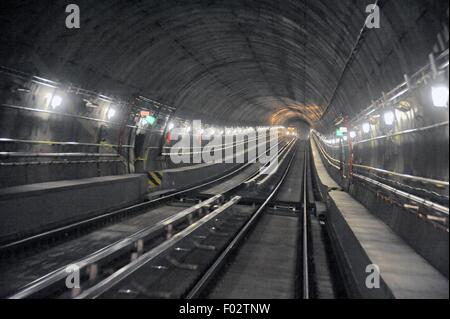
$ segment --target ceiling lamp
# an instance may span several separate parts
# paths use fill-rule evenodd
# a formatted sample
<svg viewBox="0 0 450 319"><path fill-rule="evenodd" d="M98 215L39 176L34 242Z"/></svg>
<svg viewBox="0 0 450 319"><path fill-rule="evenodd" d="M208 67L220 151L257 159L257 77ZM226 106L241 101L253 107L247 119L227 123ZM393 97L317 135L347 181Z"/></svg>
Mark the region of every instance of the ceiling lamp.
<svg viewBox="0 0 450 319"><path fill-rule="evenodd" d="M112 108L110 108L107 113L107 117L109 121L110 120L116 115L116 110Z"/></svg>
<svg viewBox="0 0 450 319"><path fill-rule="evenodd" d="M440 86L434 87L433 85L432 90L432 95L433 105L436 107L445 107L448 105L449 99L449 91L448 87L444 86Z"/></svg>
<svg viewBox="0 0 450 319"><path fill-rule="evenodd" d="M366 122L366 123L363 124L362 127L363 132L366 134L370 132L370 124Z"/></svg>
<svg viewBox="0 0 450 319"><path fill-rule="evenodd" d="M389 126L390 126L394 123L395 119L395 115L393 111L386 111L383 116L385 124Z"/></svg>

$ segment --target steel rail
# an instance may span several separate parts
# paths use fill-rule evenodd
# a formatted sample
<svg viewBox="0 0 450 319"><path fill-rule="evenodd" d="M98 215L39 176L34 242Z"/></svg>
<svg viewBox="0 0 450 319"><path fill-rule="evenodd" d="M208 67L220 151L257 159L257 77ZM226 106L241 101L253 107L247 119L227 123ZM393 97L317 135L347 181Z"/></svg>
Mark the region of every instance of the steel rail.
<svg viewBox="0 0 450 319"><path fill-rule="evenodd" d="M269 160L263 167L265 167L264 169L260 169L260 173L258 176L254 176L254 177L246 181L247 184L254 182L260 177L260 175L264 174L265 171L267 171L268 167L273 160L274 159L277 157L281 156L281 155L289 146L289 145L295 141L295 139L292 139L289 143L283 146L278 152L278 153L271 157ZM271 150L270 148L269 152Z"/></svg>
<svg viewBox="0 0 450 319"><path fill-rule="evenodd" d="M205 201L188 208L152 226L149 226L123 239L109 245L95 252L84 258L72 263L77 265L79 269L83 269L102 260L107 257L117 253L122 250L129 247L138 241L162 231L179 223L192 214L206 206L216 203L223 195L216 195ZM67 277L66 266L64 266L54 271L47 275L32 282L18 292L7 298L10 299L21 299L29 297L37 293L61 280L63 280Z"/></svg>
<svg viewBox="0 0 450 319"><path fill-rule="evenodd" d="M111 212L107 213L91 218L65 226L61 227L36 235L32 236L7 244L0 246L0 251L11 248L15 246L25 244L28 242L47 237L60 232L66 231L105 219L114 216L131 212L140 209L150 208L151 206L172 198L176 196L188 193L198 189L200 189L221 181L243 170L254 163L245 163L245 164L222 176L211 181L183 189L172 192L160 197Z"/></svg>
<svg viewBox="0 0 450 319"><path fill-rule="evenodd" d="M186 209L181 212L158 223L156 225L147 227L121 240L101 249L86 257L74 263L81 268L85 268L113 254L115 254L142 239L151 236L155 236L157 232L161 232L167 229L172 229L173 225L179 224L182 221L200 209L218 201L227 193L240 186L239 185L225 191L224 193L216 195L203 202ZM62 267L26 285L17 292L9 297L11 299L17 299L26 298L31 296L67 277L66 267ZM56 231L61 231L69 227L73 228L74 224L55 230L6 245L0 247L0 250L45 236L50 235ZM89 220L91 221L106 217L102 215ZM88 221L83 221L75 224L80 225L84 224ZM204 184L194 187L195 188L205 187ZM212 182L226 178L224 176ZM117 212L113 212L105 215L117 214ZM140 204L132 206L133 207L137 206ZM228 176L233 173L225 175Z"/></svg>
<svg viewBox="0 0 450 319"><path fill-rule="evenodd" d="M163 170L163 172L174 172L178 171L183 168L183 169L190 170L201 168L216 164L218 163L214 161L211 161L207 162L201 163L194 165L185 167L168 169ZM250 152L250 150L255 150L255 157L256 155L256 150L257 146L255 146L251 148L246 150L242 150L241 152L237 154L233 154L230 156L225 157L222 162L228 163L228 159L233 159L233 164L234 162L234 157L238 158L238 157ZM278 145L282 144L281 143L277 143L277 145L273 146L270 150ZM284 138L281 140L283 141L286 139ZM251 159L248 160L251 161Z"/></svg>
<svg viewBox="0 0 450 319"><path fill-rule="evenodd" d="M340 169L340 167L330 162L339 163L340 163L340 161L332 157L326 151L323 147L321 143L314 138L315 141L322 154L323 154L329 164L338 169Z"/></svg>
<svg viewBox="0 0 450 319"><path fill-rule="evenodd" d="M293 152L287 167L282 177L275 187L271 193L247 222L219 256L216 260L209 268L202 277L188 293L186 296L186 299L192 299L197 298L201 295L212 279L215 276L231 253L235 250L245 237L248 232L252 228L274 196L276 195L279 189L283 183L286 177L293 162L295 156L295 152Z"/></svg>
<svg viewBox="0 0 450 319"><path fill-rule="evenodd" d="M271 168L273 164L272 159L271 159L266 168L261 171L261 174L266 174L266 176L261 180L257 182L258 187L259 186L263 184L277 172L279 167L284 161L289 153L295 145L295 143L296 139L293 139L282 151L278 156L280 158L281 156L281 160L278 164L277 162L277 167L271 171L272 172L267 173ZM272 157L275 158L276 156Z"/></svg>
<svg viewBox="0 0 450 319"><path fill-rule="evenodd" d="M231 156L229 156L225 157L224 161L226 162L228 160L250 152L250 150L255 150L256 154L256 150L259 146L259 144L255 145L254 144L251 148L247 148L247 150L243 150L238 154L231 154ZM169 153L164 153L161 155L168 156L177 156L192 155L203 154L204 150L200 151L193 152ZM235 146L236 145L231 145L231 146L215 149L217 148L214 148L214 152L219 151L223 151L225 150L234 148ZM277 138L266 142L272 143L273 140L279 141L278 140ZM206 162L209 164L214 164L214 160L213 162ZM236 146L239 145L246 144L244 143L240 143L242 144L237 144ZM226 153L222 155L227 155L227 153Z"/></svg>
<svg viewBox="0 0 450 319"><path fill-rule="evenodd" d="M241 198L240 196L234 196L233 198L215 210L196 222L175 235L168 240L141 256L129 264L123 267L110 276L94 286L86 290L74 299L84 299L89 298L93 299L97 298L102 294L148 263L150 262L172 247L177 243L191 234L206 223L212 220L232 206L238 203Z"/></svg>
<svg viewBox="0 0 450 319"><path fill-rule="evenodd" d="M302 238L303 254L303 295L303 299L310 299L309 292L309 269L308 264L309 266L308 251L308 214L307 205L308 201L307 192L307 171L308 155L308 151L306 148L305 155L304 165L303 186L303 234Z"/></svg>
<svg viewBox="0 0 450 319"><path fill-rule="evenodd" d="M240 140L238 144L238 141L230 143L220 144L221 148L218 150L223 150L227 149L240 145L258 140L258 138L254 139L241 141ZM175 155L190 155L202 153L201 151L199 152L194 152L190 151L192 152L173 153L169 152L164 152L160 155L166 156ZM186 149L201 149L201 150L206 146L199 146L195 147L186 147ZM171 147L166 146L165 149L170 149ZM181 147L182 151L185 148ZM209 140L204 140L207 141Z"/></svg>

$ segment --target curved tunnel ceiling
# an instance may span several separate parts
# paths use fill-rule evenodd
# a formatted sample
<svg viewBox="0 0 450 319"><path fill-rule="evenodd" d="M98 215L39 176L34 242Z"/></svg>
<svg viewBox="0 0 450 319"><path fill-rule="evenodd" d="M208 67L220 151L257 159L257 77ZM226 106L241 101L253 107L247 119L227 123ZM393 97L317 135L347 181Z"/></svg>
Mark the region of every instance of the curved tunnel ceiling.
<svg viewBox="0 0 450 319"><path fill-rule="evenodd" d="M0 59L6 66L115 95L125 96L136 92L178 107L177 115L214 122L253 123L281 123L293 117L300 117L311 123L318 123L323 111L330 106L322 124L330 123L338 114L352 114L363 108L402 80L404 74L414 72L427 61L427 56L434 44L433 40L447 18L448 12L443 12L435 0L385 0L378 2L382 9L380 29L367 29L345 74L346 63L366 18L365 7L375 1L351 0L304 0L282 1L269 0L185 1L92 1L82 0L76 1L81 10L81 29L65 29L65 8L71 1L18 1L3 0L0 5L3 29L1 37Z"/></svg>

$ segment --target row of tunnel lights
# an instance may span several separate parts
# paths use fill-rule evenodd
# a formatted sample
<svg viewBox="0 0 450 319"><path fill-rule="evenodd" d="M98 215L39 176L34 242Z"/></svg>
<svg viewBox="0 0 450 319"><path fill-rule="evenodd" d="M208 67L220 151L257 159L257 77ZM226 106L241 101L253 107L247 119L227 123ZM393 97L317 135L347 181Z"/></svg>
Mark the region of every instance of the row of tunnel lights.
<svg viewBox="0 0 450 319"><path fill-rule="evenodd" d="M444 86L432 86L431 93L433 104L436 107L443 108L448 106L449 98L449 91L448 87ZM395 120L395 115L392 110L388 110L383 114L384 123L388 126L394 125ZM365 134L370 132L371 127L370 123L366 122L362 125L362 129ZM356 132L350 132L351 137L354 138L356 137Z"/></svg>
<svg viewBox="0 0 450 319"><path fill-rule="evenodd" d="M286 130L285 126L264 126L250 127L221 128L208 127L206 130L202 128L199 132L194 132L201 135L205 133L211 135L219 134L223 135L236 134L244 134L249 133L253 131L263 131L271 129L282 129ZM60 95L50 93L45 96L49 106L54 110L58 109L63 103L63 99ZM145 123L150 125L154 125L158 119L154 116L149 114L143 117L141 111L141 119L140 124ZM112 120L115 116L117 112L111 104L106 112L106 116L108 120ZM177 127L183 131L188 135L192 129L190 125L184 124L183 127ZM174 122L167 123L167 132L172 131L176 126Z"/></svg>
<svg viewBox="0 0 450 319"><path fill-rule="evenodd" d="M431 92L433 104L436 107L447 107L449 99L449 89L445 86L433 86ZM252 128L246 127L231 128L219 129L209 128L207 133L212 135L216 134L244 134L253 130ZM63 98L58 95L49 95L47 97L50 102L50 105L54 110L61 106L63 102ZM384 123L388 126L394 125L395 120L395 115L393 111L389 110L383 114ZM117 113L115 109L110 106L106 114L108 120L111 120ZM370 123L366 122L362 124L362 130L364 134L368 134L371 129ZM150 115L145 118L145 119L148 124L152 125L156 123L156 118ZM356 131L352 131L348 134L353 140L357 135ZM172 122L168 124L168 131L174 130L175 126ZM190 133L191 129L190 125L184 128L185 133ZM256 130L266 130L271 127L257 127ZM330 141L334 144L337 144L336 138ZM204 134L205 130L201 128L200 134ZM344 140L346 140L348 136L343 136ZM285 128L281 126L276 128Z"/></svg>
<svg viewBox="0 0 450 319"><path fill-rule="evenodd" d="M433 86L431 90L432 100L435 107L443 108L448 106L449 98L449 91L448 87L444 86ZM387 110L383 115L383 119L386 126L392 126L395 121L395 113L391 110ZM371 129L371 125L368 121L362 124L362 132L367 135ZM339 137L325 141L331 144L338 144L340 141ZM357 131L350 131L348 135L349 135L351 139L355 139L357 136ZM342 135L343 140L347 142L348 138L346 135ZM337 131L343 131L343 128L342 128Z"/></svg>
<svg viewBox="0 0 450 319"><path fill-rule="evenodd" d="M218 134L223 135L240 134L244 134L249 133L255 130L258 131L264 131L272 128L279 129L287 129L283 126L270 127L268 126L259 126L255 128L249 127L244 127L226 128L224 129L211 127L206 130L202 128L199 132L195 132L200 135L205 134L213 135ZM61 106L63 102L62 96L49 94L47 96L47 100L50 101L49 104L54 110ZM157 118L151 115L148 115L142 118L144 121L150 125L155 125ZM108 120L112 120L117 112L114 108L110 106L106 114ZM186 134L190 133L192 129L190 125L185 125L182 129ZM171 131L175 128L175 124L172 122L170 122L167 127L167 131Z"/></svg>
<svg viewBox="0 0 450 319"><path fill-rule="evenodd" d="M270 129L287 129L283 126L270 127L266 126L259 126L255 128L249 127L222 128L218 128L210 127L206 129L202 128L198 131L193 133L201 135L205 134L212 135L218 134L221 135L227 135L244 134L249 133L253 131L266 131ZM180 130L185 133L189 133L193 130L191 126L188 125ZM175 127L175 125L172 121L168 125L168 131L172 131Z"/></svg>
<svg viewBox="0 0 450 319"><path fill-rule="evenodd" d="M47 94L47 100L50 101L49 105L51 106L53 110L57 109L61 106L63 102L63 98L61 97L62 96L49 94L48 96ZM156 117L150 114L147 115L143 117L142 116L142 120L143 121L138 124L142 126L146 124L153 125L156 123L157 119ZM108 109L106 113L106 118L107 116L108 121L110 121L114 118L117 113L116 109L111 105Z"/></svg>
<svg viewBox="0 0 450 319"><path fill-rule="evenodd" d="M432 90L432 95L433 105L436 107L447 107L449 99L449 91L448 87L444 86L440 86L434 87L433 85ZM201 135L205 133L212 135L217 134L244 134L252 131L254 129L247 127L243 128L239 127L237 128L230 128L220 129L210 128L206 130L202 129L198 133ZM395 115L392 110L388 110L383 114L384 123L388 126L392 126L395 121ZM364 134L368 134L371 130L371 126L369 122L362 123L362 130ZM350 138L354 139L357 135L356 131L350 131L349 134ZM175 129L175 124L171 122L168 125L168 131ZM257 131L270 129L271 127L258 127L256 129ZM185 133L190 133L191 127L189 126L184 127ZM334 139L329 142L334 144L338 143L340 139ZM282 129L287 129L283 126L272 127L271 128ZM348 137L347 136L343 136L344 141L347 141ZM287 131L287 135L291 134Z"/></svg>
<svg viewBox="0 0 450 319"><path fill-rule="evenodd" d="M48 94L46 97L49 102L49 104L52 108L54 110L58 108L62 105L63 101L63 99L61 96L57 95ZM114 108L110 106L108 110L106 115L109 121L110 120L115 116L117 112Z"/></svg>

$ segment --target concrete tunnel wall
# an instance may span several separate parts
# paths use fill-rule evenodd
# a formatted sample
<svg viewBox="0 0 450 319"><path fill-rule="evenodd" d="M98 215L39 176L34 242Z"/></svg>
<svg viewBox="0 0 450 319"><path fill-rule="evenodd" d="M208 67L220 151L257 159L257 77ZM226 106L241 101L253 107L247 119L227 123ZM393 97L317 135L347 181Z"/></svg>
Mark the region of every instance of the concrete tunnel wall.
<svg viewBox="0 0 450 319"><path fill-rule="evenodd" d="M349 188L346 180L342 179L342 172L331 166L323 159L328 172L333 178L338 183L366 207L374 215L381 219L396 233L443 274L448 278L448 254L449 236L446 227L435 224L419 213L413 210L409 211L396 201L395 196L385 196L382 190L369 187L355 178ZM448 125L443 128L438 128L439 136L436 131L415 133L391 139L373 142L363 147L354 147L354 164L360 164L402 172L399 167L414 167L413 175L444 180L448 173ZM362 174L396 188L448 206L449 187L440 187L436 185L406 180L385 174L375 174L362 171L355 167L353 172ZM348 174L346 169L348 158L348 150L338 147L321 143L326 152L335 159L343 158L344 164L344 174ZM399 128L412 127L416 124L422 124L420 120L416 122L412 116L405 116L399 123ZM418 113L436 112L428 105L416 104ZM373 130L379 133L381 123ZM435 121L442 120L442 117L435 117ZM436 154L431 159L428 154ZM410 144L414 139L414 147ZM428 192L420 191L427 188Z"/></svg>
<svg viewBox="0 0 450 319"><path fill-rule="evenodd" d="M429 99L431 89L430 84L410 92L402 99L411 105L411 109L407 111L393 108L396 119L393 125L386 125L383 119L383 113L377 115L381 116L371 126L370 133L364 133L361 128L361 121L357 127L349 128L358 134L353 140L353 163L382 169L394 172L444 181L449 179L449 151L448 147L449 137L448 116L448 109L434 107ZM344 154L343 160L348 163L348 143L343 141L344 151L338 143L324 145L328 153L335 159L340 159L340 153ZM391 175L389 178L419 189L425 186L421 182L407 180ZM449 193L449 188L427 183L426 187L433 191L448 197ZM354 167L355 172L368 173L360 168ZM334 132L328 136L330 140L336 138ZM420 131L414 131L414 129L430 128ZM446 203L442 198L437 200L439 202ZM391 135L402 132L405 134ZM375 139L380 136L385 138ZM426 194L429 198L431 194Z"/></svg>
<svg viewBox="0 0 450 319"><path fill-rule="evenodd" d="M54 142L73 142L97 144L105 143L117 145L120 127L53 114L38 113L31 111L26 111L5 107L0 107L0 137L29 141L41 141L46 142L37 144L23 143L0 143L0 152L55 153L104 153L113 154L118 148L80 145L68 145L50 144ZM109 175L123 174L127 172L127 166L121 161L106 163L96 162L96 158L65 158L69 163L60 158L35 158L31 160L25 158L9 157L1 159L5 163L14 163L33 162L37 164L9 166L0 166L0 187L12 186L58 180L84 178ZM49 103L46 99L47 94L51 94L54 90L36 85L31 85L29 94L16 95L10 92L23 83L12 83L9 78L1 75L0 80L2 103L18 106L33 108L39 108ZM83 106L81 98L76 99L67 93L64 97L65 101L58 111L76 115L87 116L93 118L105 118L106 108L88 109ZM127 156L128 148L120 154L122 158ZM72 163L76 161L85 161L85 163ZM113 160L119 160L119 156Z"/></svg>
<svg viewBox="0 0 450 319"><path fill-rule="evenodd" d="M0 237L28 234L57 225L143 200L147 187L145 175L130 174L175 167L168 159L160 156L168 121L200 119L206 124L221 126L285 125L297 127L301 136L308 135L311 127L328 136L334 135L336 117L353 117L427 63L431 52L437 56L448 47L448 2L444 0L381 0L377 2L381 8L381 29L362 29L367 15L366 6L376 0L226 0L159 1L77 0L81 13L81 29L69 30L64 25L66 5L74 1L28 0L1 0L0 5L0 139L15 139L23 142L0 141L0 152L49 153L99 153L95 158L70 157L65 159L16 157L1 156L0 161L0 188L44 182L122 175L132 186L119 179L113 183L103 181L97 190L77 186L62 193L52 192L36 206L35 197L15 199L3 196L2 213L9 219L22 202L21 215L0 230ZM448 181L449 175L449 123L433 129L354 144L354 163L395 172ZM448 276L448 231L385 201L377 192L368 192L366 185L353 184L348 191L389 226L444 275ZM430 100L430 90L434 80L426 78L424 84L407 94L401 102L410 106L409 110L399 110L399 103L385 107L395 108L395 126L384 125L382 117L372 125L370 134L362 134L361 123L356 123L357 140L435 125L448 120L448 108L434 108ZM141 95L174 107L174 113L169 116L157 113L157 123L143 131L136 128L138 107L136 100ZM449 188L416 183L393 177L405 189L448 206ZM177 175L164 181L163 188L178 188L221 173L229 166L224 165ZM30 80L32 75L60 82L58 89L39 85ZM49 93L63 96L63 104L55 110L49 107ZM326 145L326 150L335 158L340 158L340 148ZM79 88L91 91L89 101L78 92ZM108 118L108 112L113 105L117 113L112 122ZM114 103L101 100L100 94L114 98ZM331 174L340 182L339 173L331 169ZM21 76L9 77L8 68ZM448 82L448 72L439 80ZM27 160L40 163L23 165ZM118 156L101 158L103 154ZM84 206L76 206L81 198Z"/></svg>
<svg viewBox="0 0 450 319"><path fill-rule="evenodd" d="M81 29L69 30L64 27L64 8L70 1L42 1L38 4L46 10L38 10L33 1L2 1L1 8L3 13L0 58L6 66L68 83L74 83L96 91L127 97L137 92L177 107L177 114L183 117L203 119L208 122L255 123L267 123L276 112L284 110L294 111L293 115L313 121L318 119L324 111L328 111L322 124L327 126L340 113L352 114L365 107L374 99L400 82L405 74L413 73L424 63L448 17L442 1L422 0L378 1L382 11L380 29L366 31L351 63L347 61L366 18L365 7L374 1L335 1L331 7L327 1L187 1L141 1L133 4L125 1L78 1L81 11Z"/></svg>
<svg viewBox="0 0 450 319"><path fill-rule="evenodd" d="M352 62L346 61L366 18L365 7L374 1L334 2L331 8L326 1L188 1L147 1L134 4L121 1L78 1L81 11L81 30L67 30L64 25L64 8L70 1L42 1L38 4L47 10L38 10L33 1L2 1L0 60L4 66L114 96L128 102L139 93L175 106L177 117L202 119L207 124L269 124L275 114L283 114L276 120L283 123L290 118L303 118L323 132L330 131L332 121L340 114L353 115L403 80L403 74L411 74L424 64L436 43L436 37L447 25L448 11L442 1L421 0L379 1L382 12L380 29L366 31ZM134 134L129 128L121 132L120 127L14 110L2 107L0 117L1 137L30 140L59 141L75 140L86 143L134 144ZM356 161L405 173L448 178L448 149L439 147L448 140L448 127L434 137L405 137L398 147L382 142L366 144L356 154ZM129 149L119 151L121 161L106 163L47 165L24 167L1 167L2 187L53 180L79 178L127 173L135 163ZM1 103L33 107L44 105L45 88L28 86L30 93L18 92L16 88L28 85L26 81L13 83L1 77ZM0 143L1 151L47 152L93 151L99 148ZM108 106L98 101L100 108L93 112L83 107L81 98L70 96L63 106L65 112L105 119ZM414 110L414 119L400 122L398 129L427 125L446 114L428 113L422 116ZM158 151L152 151L146 159L145 169L158 169L169 165L157 161ZM160 145L161 132L146 133L144 147ZM132 125L124 105L118 120ZM429 166L425 163L425 155L431 152L438 152ZM317 120L326 112L321 122ZM118 28L118 23L127 27ZM119 141L120 134L126 137Z"/></svg>

